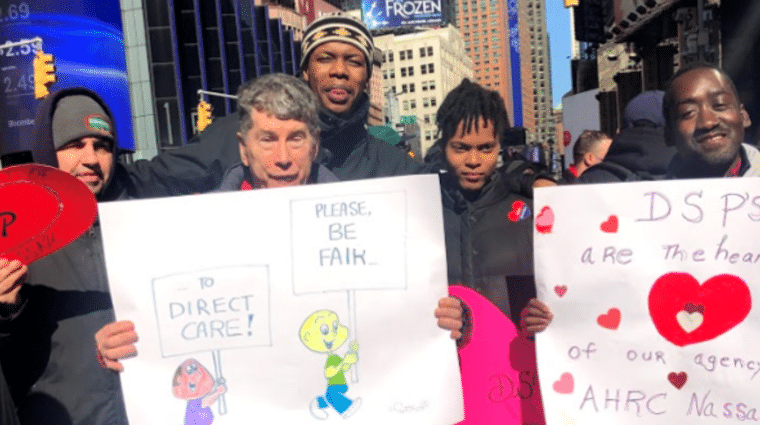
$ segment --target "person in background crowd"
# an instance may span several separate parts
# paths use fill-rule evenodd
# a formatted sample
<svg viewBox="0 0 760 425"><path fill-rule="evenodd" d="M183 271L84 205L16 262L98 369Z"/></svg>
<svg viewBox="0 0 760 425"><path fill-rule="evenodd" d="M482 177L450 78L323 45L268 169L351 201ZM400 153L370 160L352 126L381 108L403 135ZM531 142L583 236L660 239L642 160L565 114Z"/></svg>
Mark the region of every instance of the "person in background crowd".
<svg viewBox="0 0 760 425"><path fill-rule="evenodd" d="M127 422L118 375L102 370L92 350L92 335L104 325L114 320L105 267L99 223L96 223L80 237L61 249L29 265L25 284L17 261L0 260L0 306L0 337L2 366L15 401L21 424L75 424L122 425ZM123 179L125 174L117 160L118 150L111 112L97 94L83 88L69 88L50 95L39 107L36 122L35 152L40 153L36 158L71 174L88 186L99 202L128 198L130 194Z"/></svg>
<svg viewBox="0 0 760 425"><path fill-rule="evenodd" d="M623 126L620 132L614 136L613 141L603 162L588 169L574 182L579 183L597 183L664 179L667 172L667 168L676 151L674 147L666 145L664 136L665 119L662 108L664 92L659 90L643 92L633 98L625 108Z"/></svg>
<svg viewBox="0 0 760 425"><path fill-rule="evenodd" d="M571 183L585 172L589 168L602 162L610 147L612 140L606 133L595 130L584 130L576 141L573 147L573 157L574 163L569 166L563 177L566 183Z"/></svg>
<svg viewBox="0 0 760 425"><path fill-rule="evenodd" d="M499 94L466 79L449 93L441 105L436 116L440 137L436 144L442 153L437 166L441 173L442 194L449 283L462 285L479 292L501 310L504 315L515 320L522 307L536 293L533 275L531 201L509 189L499 175L497 168L500 147L509 122L503 100ZM440 327L451 331L454 339L462 336L462 303L454 297L444 297L435 312Z"/></svg>

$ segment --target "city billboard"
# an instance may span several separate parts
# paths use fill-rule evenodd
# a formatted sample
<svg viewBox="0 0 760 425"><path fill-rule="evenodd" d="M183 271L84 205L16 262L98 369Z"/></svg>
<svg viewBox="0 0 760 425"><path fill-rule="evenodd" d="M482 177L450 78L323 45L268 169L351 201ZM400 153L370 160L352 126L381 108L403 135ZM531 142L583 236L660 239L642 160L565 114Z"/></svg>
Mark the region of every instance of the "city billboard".
<svg viewBox="0 0 760 425"><path fill-rule="evenodd" d="M0 43L18 42L38 37L42 39L42 50L55 58L57 82L50 87L51 92L70 87L81 86L91 89L100 95L113 113L119 144L122 149L134 150L133 133L121 12L118 0L81 0L73 2L64 0L0 0ZM29 150L34 136L34 125L37 107L41 101L34 98L33 59L40 46L32 44L0 49L0 147L0 155Z"/></svg>
<svg viewBox="0 0 760 425"><path fill-rule="evenodd" d="M519 34L519 17L517 0L509 0L507 4L507 25L509 29L509 48L511 71L512 78L511 81L512 85L513 125L517 127L523 126L523 109L521 69L520 43Z"/></svg>
<svg viewBox="0 0 760 425"><path fill-rule="evenodd" d="M376 30L393 28L407 26L423 26L440 25L443 21L442 0L363 0L362 5L362 18L364 22L370 30Z"/></svg>

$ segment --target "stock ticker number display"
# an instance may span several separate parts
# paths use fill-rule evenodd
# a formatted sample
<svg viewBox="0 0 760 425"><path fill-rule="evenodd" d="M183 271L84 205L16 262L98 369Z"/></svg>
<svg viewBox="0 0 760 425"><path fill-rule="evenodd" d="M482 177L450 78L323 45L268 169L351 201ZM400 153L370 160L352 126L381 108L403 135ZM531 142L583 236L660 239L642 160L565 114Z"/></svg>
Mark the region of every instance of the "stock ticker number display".
<svg viewBox="0 0 760 425"><path fill-rule="evenodd" d="M14 95L31 94L34 90L34 78L33 73L18 73L19 68L26 69L26 65L20 67L15 64L6 62L0 68L0 79L3 93ZM0 7L0 23L6 23L6 24L29 19L31 13L29 3L25 2L10 3ZM7 58L25 56L27 57L32 56L37 52L38 46L33 43L12 47L0 48L0 57ZM19 40L6 40L2 45L20 41L30 41L27 39Z"/></svg>
<svg viewBox="0 0 760 425"><path fill-rule="evenodd" d="M0 56L7 57L21 56L34 55L37 50L37 46L33 43L10 47L0 49ZM31 41L27 39L23 39L21 40L6 40L3 44L11 43L17 41Z"/></svg>
<svg viewBox="0 0 760 425"><path fill-rule="evenodd" d="M24 75L4 75L2 78L2 82L3 92L7 94L24 93L32 93L34 90L34 75L32 73Z"/></svg>
<svg viewBox="0 0 760 425"><path fill-rule="evenodd" d="M18 3L11 3L4 7L2 7L0 2L0 23L10 23L21 20L28 20L30 17L30 7L28 3L24 2ZM37 50L37 46L30 44L17 46L0 49L0 56L6 57L21 56L35 54ZM2 44L6 44L18 41L28 41L23 39L21 40L7 40Z"/></svg>
<svg viewBox="0 0 760 425"><path fill-rule="evenodd" d="M17 44L13 46L0 47L0 154L28 149L29 141L34 139L34 122L38 106L43 99L36 97L45 95L44 90L35 90L34 63L36 53L41 51L52 57L43 61L54 66L55 82L47 88L52 92L71 87L86 87L98 93L110 107L115 117L121 147L130 150L134 149L129 91L123 40L122 17L120 0L0 0L0 45ZM24 43L38 38L42 42Z"/></svg>
<svg viewBox="0 0 760 425"><path fill-rule="evenodd" d="M29 19L30 13L30 8L28 3L24 2L18 3L11 3L6 6L8 7L0 7L0 22L11 22L13 21Z"/></svg>

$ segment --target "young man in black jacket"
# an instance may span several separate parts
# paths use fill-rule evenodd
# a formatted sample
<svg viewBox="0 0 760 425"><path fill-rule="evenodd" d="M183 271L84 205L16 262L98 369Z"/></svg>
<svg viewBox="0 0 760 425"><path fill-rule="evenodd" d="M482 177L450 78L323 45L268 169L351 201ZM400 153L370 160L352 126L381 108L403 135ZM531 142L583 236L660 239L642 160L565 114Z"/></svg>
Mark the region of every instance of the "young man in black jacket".
<svg viewBox="0 0 760 425"><path fill-rule="evenodd" d="M440 171L449 284L465 286L478 292L490 301L507 317L514 321L524 305L535 293L533 273L531 200L512 190L504 182L497 167L500 148L509 123L503 100L498 93L484 88L465 79L461 84L449 93L439 108L436 119L441 135L436 144L442 154L435 168ZM451 331L452 338L459 339L462 331L462 304L457 298L447 297L439 300L439 307L435 312L440 327Z"/></svg>

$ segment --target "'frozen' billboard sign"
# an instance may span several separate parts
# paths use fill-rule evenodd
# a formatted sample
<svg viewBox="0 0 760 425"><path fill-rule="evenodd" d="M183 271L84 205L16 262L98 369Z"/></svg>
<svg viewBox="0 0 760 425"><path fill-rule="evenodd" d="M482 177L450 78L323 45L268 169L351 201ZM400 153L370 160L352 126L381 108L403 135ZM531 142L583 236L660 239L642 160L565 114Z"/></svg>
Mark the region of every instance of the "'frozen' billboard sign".
<svg viewBox="0 0 760 425"><path fill-rule="evenodd" d="M364 0L362 9L363 15L363 20L370 30L390 28L415 25L437 25L441 23L443 18L441 4L441 0Z"/></svg>

